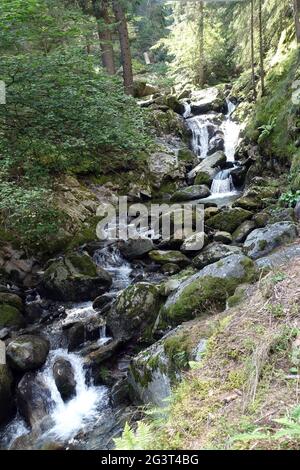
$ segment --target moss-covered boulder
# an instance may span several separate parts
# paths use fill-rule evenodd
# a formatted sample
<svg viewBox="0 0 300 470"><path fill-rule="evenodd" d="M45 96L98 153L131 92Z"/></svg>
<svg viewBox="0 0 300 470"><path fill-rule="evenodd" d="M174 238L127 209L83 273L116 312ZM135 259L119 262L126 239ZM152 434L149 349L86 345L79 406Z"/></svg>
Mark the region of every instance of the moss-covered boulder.
<svg viewBox="0 0 300 470"><path fill-rule="evenodd" d="M39 336L25 334L13 340L8 344L6 352L8 361L13 369L24 372L40 368L46 362L50 347L49 341Z"/></svg>
<svg viewBox="0 0 300 470"><path fill-rule="evenodd" d="M39 290L42 295L55 300L72 301L80 301L92 299L104 293L110 288L112 281L110 274L103 269L96 266L91 257L86 254L82 254L74 253L53 261L46 270L42 276L41 282L39 286Z"/></svg>
<svg viewBox="0 0 300 470"><path fill-rule="evenodd" d="M11 293L4 292L0 292L0 304L6 304L10 305L14 307L20 311L22 311L23 307L23 303L22 299L18 295Z"/></svg>
<svg viewBox="0 0 300 470"><path fill-rule="evenodd" d="M193 260L193 266L198 269L201 269L210 264L212 264L226 257L230 256L234 254L241 254L242 252L240 248L235 246L230 246L221 243L213 242L205 247Z"/></svg>
<svg viewBox="0 0 300 470"><path fill-rule="evenodd" d="M158 264L164 265L167 264L172 263L176 264L181 267L185 267L189 265L190 261L184 254L179 251L173 250L166 251L158 250L154 250L149 253L149 255L150 259Z"/></svg>
<svg viewBox="0 0 300 470"><path fill-rule="evenodd" d="M186 148L182 148L178 150L178 160L181 162L183 162L187 165L185 166L195 165L198 163L198 159L196 155L190 149Z"/></svg>
<svg viewBox="0 0 300 470"><path fill-rule="evenodd" d="M145 282L142 282L132 285L125 289L117 299L107 316L107 326L108 330L112 335L115 340L127 341L134 337L138 337L147 327L151 327L156 319L161 303L161 298L159 290L155 285Z"/></svg>
<svg viewBox="0 0 300 470"><path fill-rule="evenodd" d="M0 424L1 424L7 421L11 415L14 407L13 394L12 395L13 378L8 366L4 364L0 364Z"/></svg>
<svg viewBox="0 0 300 470"><path fill-rule="evenodd" d="M204 185L194 185L179 190L174 193L171 198L172 203L173 202L181 202L199 199L208 197L211 193L208 187Z"/></svg>
<svg viewBox="0 0 300 470"><path fill-rule="evenodd" d="M256 228L256 223L252 220L247 220L241 224L234 232L232 235L232 238L235 243L243 243L249 234Z"/></svg>
<svg viewBox="0 0 300 470"><path fill-rule="evenodd" d="M226 162L226 156L224 152L219 151L207 157L199 164L192 170L188 173L188 179L198 185L204 184L205 185L210 185L213 179L216 175L219 170L219 168L223 166Z"/></svg>
<svg viewBox="0 0 300 470"><path fill-rule="evenodd" d="M25 324L25 320L22 314L19 309L14 306L10 305L11 304L0 303L0 328L8 327L19 328L23 327Z"/></svg>
<svg viewBox="0 0 300 470"><path fill-rule="evenodd" d="M133 86L133 96L137 98L141 98L145 97L158 93L159 90L154 86L150 84L149 85L146 81L140 80L135 80Z"/></svg>
<svg viewBox="0 0 300 470"><path fill-rule="evenodd" d="M256 280L257 270L252 260L240 254L233 254L217 262L207 266L197 273L182 283L174 293L170 295L167 301L160 311L160 320L161 324L171 324L176 325L208 312L213 311L222 311L226 306L227 298L232 295L239 284Z"/></svg>
<svg viewBox="0 0 300 470"><path fill-rule="evenodd" d="M214 241L219 242L225 244L231 244L232 242L232 237L230 233L223 231L217 231L214 236Z"/></svg>
<svg viewBox="0 0 300 470"><path fill-rule="evenodd" d="M263 205L262 199L261 199L257 197L243 196L235 201L232 206L235 207L240 207L247 210L254 211L258 211Z"/></svg>
<svg viewBox="0 0 300 470"><path fill-rule="evenodd" d="M187 323L165 335L162 339L140 353L132 359L129 370L128 378L132 400L138 403L151 404L162 407L167 405L166 401L170 395L171 389L181 378L183 372L189 369L190 361L200 361L202 356L205 351L207 340L214 331L213 322L206 319L192 321Z"/></svg>
<svg viewBox="0 0 300 470"><path fill-rule="evenodd" d="M241 223L248 219L252 218L253 214L252 212L241 208L226 208L217 214L206 221L207 226L215 229L228 232L233 233L235 229L239 227Z"/></svg>
<svg viewBox="0 0 300 470"><path fill-rule="evenodd" d="M244 251L250 258L255 259L265 256L278 247L294 240L298 235L298 231L296 225L293 223L288 221L284 221L269 225L264 228L257 229L251 232L248 236L243 246Z"/></svg>

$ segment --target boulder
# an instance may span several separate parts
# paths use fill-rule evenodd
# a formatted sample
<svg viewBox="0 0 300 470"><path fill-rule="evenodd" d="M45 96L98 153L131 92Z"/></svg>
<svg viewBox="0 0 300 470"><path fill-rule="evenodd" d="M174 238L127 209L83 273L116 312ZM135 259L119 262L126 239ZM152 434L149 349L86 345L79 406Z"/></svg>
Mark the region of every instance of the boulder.
<svg viewBox="0 0 300 470"><path fill-rule="evenodd" d="M244 251L250 258L255 259L265 256L278 247L294 240L298 235L298 231L296 225L293 223L288 221L284 221L269 225L264 228L256 229L249 234L243 246Z"/></svg>
<svg viewBox="0 0 300 470"><path fill-rule="evenodd" d="M217 231L214 236L214 240L215 242L219 242L225 244L231 244L232 242L232 236L230 233L222 231Z"/></svg>
<svg viewBox="0 0 300 470"><path fill-rule="evenodd" d="M61 395L62 398L65 402L76 395L76 382L73 369L71 363L67 360L59 356L55 361L53 365L53 374L56 386Z"/></svg>
<svg viewBox="0 0 300 470"><path fill-rule="evenodd" d="M191 111L194 115L205 114L212 111L226 113L227 109L226 101L222 92L216 88L213 87L193 92L191 96L192 103L191 106Z"/></svg>
<svg viewBox="0 0 300 470"><path fill-rule="evenodd" d="M186 166L190 166L195 165L198 163L198 159L196 155L190 149L186 148L183 148L178 150L178 158L179 162L184 162Z"/></svg>
<svg viewBox="0 0 300 470"><path fill-rule="evenodd" d="M254 281L257 275L257 268L251 259L241 254L233 254L205 267L200 271L181 283L177 290L170 295L160 312L160 321L162 325L167 324L177 325L183 322L212 311L222 311L226 306L227 298L234 293L236 287L242 283Z"/></svg>
<svg viewBox="0 0 300 470"><path fill-rule="evenodd" d="M210 264L215 263L220 260L226 257L230 256L234 254L241 254L242 252L239 247L231 246L226 245L221 243L213 242L205 247L193 260L193 266L198 269L201 269Z"/></svg>
<svg viewBox="0 0 300 470"><path fill-rule="evenodd" d="M217 207L206 207L204 213L205 221L216 215L220 212L220 209Z"/></svg>
<svg viewBox="0 0 300 470"><path fill-rule="evenodd" d="M48 355L50 346L49 341L42 337L26 334L13 340L8 344L6 352L8 361L12 368L22 372L38 369L45 363Z"/></svg>
<svg viewBox="0 0 300 470"><path fill-rule="evenodd" d="M164 274L171 275L177 274L182 269L176 264L172 263L168 263L164 265L163 265L161 269Z"/></svg>
<svg viewBox="0 0 300 470"><path fill-rule="evenodd" d="M39 288L40 293L46 297L64 301L81 301L88 300L104 293L110 288L112 281L110 274L103 269L95 265L91 257L86 254L80 254L74 253L57 260L53 261L43 274Z"/></svg>
<svg viewBox="0 0 300 470"><path fill-rule="evenodd" d="M0 292L0 304L5 304L13 306L21 312L23 309L23 303L22 299L18 295L11 293Z"/></svg>
<svg viewBox="0 0 300 470"><path fill-rule="evenodd" d="M6 364L0 364L0 425L6 422L10 418L14 408L14 403L12 391L13 383L13 378L9 368ZM0 346L1 348L1 343Z"/></svg>
<svg viewBox="0 0 300 470"><path fill-rule="evenodd" d="M135 80L133 86L133 96L136 98L141 98L149 96L155 94L159 92L158 88L144 81L140 80Z"/></svg>
<svg viewBox="0 0 300 470"><path fill-rule="evenodd" d="M97 297L93 302L93 306L92 304L93 309L97 311L101 311L103 308L112 303L112 302L115 298L115 295L110 293L107 293Z"/></svg>
<svg viewBox="0 0 300 470"><path fill-rule="evenodd" d="M188 180L192 182L195 178L195 184L200 185L204 184L205 185L210 185L214 178L218 172L220 167L222 167L226 162L226 155L222 152L217 152L207 157L199 164L192 170L188 174Z"/></svg>
<svg viewBox="0 0 300 470"><path fill-rule="evenodd" d="M189 254L200 251L208 241L208 239L207 235L203 232L198 232L185 239L180 249L183 253Z"/></svg>
<svg viewBox="0 0 300 470"><path fill-rule="evenodd" d="M199 199L208 197L211 193L208 187L204 185L193 185L195 186L190 186L179 190L174 193L171 198L172 203L173 202L181 202Z"/></svg>
<svg viewBox="0 0 300 470"><path fill-rule="evenodd" d="M190 261L184 254L179 251L172 250L166 251L158 250L154 250L149 253L149 255L150 259L156 263L162 265L172 263L176 264L181 267L189 266L190 262Z"/></svg>
<svg viewBox="0 0 300 470"><path fill-rule="evenodd" d="M130 364L128 376L128 380L130 387L130 394L133 401L137 403L149 404L153 404L160 407L166 407L166 401L170 396L172 387L176 385L182 377L183 372L189 369L190 361L201 361L206 348L207 339L211 336L214 331L213 320L208 321L203 319L189 322L173 330L167 334L160 340L134 357Z"/></svg>
<svg viewBox="0 0 300 470"><path fill-rule="evenodd" d="M37 428L41 422L49 413L53 404L50 391L40 376L32 372L28 372L23 377L19 383L17 389L17 402L20 413L31 428Z"/></svg>
<svg viewBox="0 0 300 470"><path fill-rule="evenodd" d="M78 349L85 341L85 327L83 323L81 322L77 322L70 326L71 327L67 329L67 334L68 352L72 352Z"/></svg>
<svg viewBox="0 0 300 470"><path fill-rule="evenodd" d="M160 189L165 181L176 181L185 180L185 167L184 163L178 161L178 157L175 153L171 153L166 151L167 152L155 152L149 156L149 170L152 181L155 188Z"/></svg>
<svg viewBox="0 0 300 470"><path fill-rule="evenodd" d="M121 241L118 246L120 250L124 257L130 260L142 257L154 249L153 241L147 238L141 238L137 239L130 239L125 241Z"/></svg>
<svg viewBox="0 0 300 470"><path fill-rule="evenodd" d="M176 96L172 95L168 95L165 99L165 104L175 112L178 114L183 115L185 111L185 107L183 103L180 102Z"/></svg>
<svg viewBox="0 0 300 470"><path fill-rule="evenodd" d="M233 241L236 243L243 243L249 234L256 228L256 223L252 220L247 220L241 224L234 232L232 236Z"/></svg>
<svg viewBox="0 0 300 470"><path fill-rule="evenodd" d="M19 328L25 326L25 320L19 309L11 305L7 304L0 303L0 328L8 327Z"/></svg>
<svg viewBox="0 0 300 470"><path fill-rule="evenodd" d="M125 342L137 335L147 327L154 323L161 303L160 293L156 286L145 282L140 282L126 288L117 299L107 316L107 326L108 330L112 335L115 340L118 339Z"/></svg>
<svg viewBox="0 0 300 470"><path fill-rule="evenodd" d="M208 227L227 232L231 233L235 232L233 231L240 226L242 222L249 219L253 217L253 213L244 209L240 208L227 208L222 210L216 215L207 220L206 223Z"/></svg>

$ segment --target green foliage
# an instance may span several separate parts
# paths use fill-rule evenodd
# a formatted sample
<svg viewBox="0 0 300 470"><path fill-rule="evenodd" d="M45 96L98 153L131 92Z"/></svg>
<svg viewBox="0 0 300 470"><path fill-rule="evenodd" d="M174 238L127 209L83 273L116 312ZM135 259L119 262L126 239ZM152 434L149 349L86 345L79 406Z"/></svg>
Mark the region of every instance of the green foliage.
<svg viewBox="0 0 300 470"><path fill-rule="evenodd" d="M265 138L269 137L276 125L276 117L271 117L269 120L268 124L261 126L258 128L261 132L259 137L258 139L258 143L262 143L263 142Z"/></svg>
<svg viewBox="0 0 300 470"><path fill-rule="evenodd" d="M290 207L294 207L300 199L300 190L296 191L289 190L281 195L280 199L280 203L281 202Z"/></svg>
<svg viewBox="0 0 300 470"><path fill-rule="evenodd" d="M121 438L114 439L115 445L117 450L147 450L151 449L151 446L149 447L153 439L153 431L151 425L140 421L137 428L135 432L129 425L127 422L126 424Z"/></svg>

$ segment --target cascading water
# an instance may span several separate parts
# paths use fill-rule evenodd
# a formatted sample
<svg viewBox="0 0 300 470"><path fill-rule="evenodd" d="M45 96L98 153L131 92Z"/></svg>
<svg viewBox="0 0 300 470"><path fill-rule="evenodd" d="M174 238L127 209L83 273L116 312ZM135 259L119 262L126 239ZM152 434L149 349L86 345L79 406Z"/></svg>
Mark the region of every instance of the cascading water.
<svg viewBox="0 0 300 470"><path fill-rule="evenodd" d="M203 159L207 156L209 147L209 140L208 123L206 118L202 116L196 116L187 120L187 124L192 132L192 148L194 152L198 157L199 159Z"/></svg>
<svg viewBox="0 0 300 470"><path fill-rule="evenodd" d="M221 170L214 179L212 183L211 189L211 193L214 194L226 193L230 193L235 190L231 175L230 174L230 170Z"/></svg>

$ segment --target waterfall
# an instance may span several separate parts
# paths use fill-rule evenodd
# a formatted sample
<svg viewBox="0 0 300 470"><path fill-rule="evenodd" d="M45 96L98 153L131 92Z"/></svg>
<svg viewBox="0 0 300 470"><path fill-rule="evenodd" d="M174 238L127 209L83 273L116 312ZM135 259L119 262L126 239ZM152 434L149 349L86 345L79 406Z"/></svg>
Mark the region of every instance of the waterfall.
<svg viewBox="0 0 300 470"><path fill-rule="evenodd" d="M131 282L130 276L132 269L129 262L126 260L124 258L115 244L104 247L96 251L94 255L94 260L96 264L103 268L107 271L112 275L113 279L112 291L117 292L126 288Z"/></svg>
<svg viewBox="0 0 300 470"><path fill-rule="evenodd" d="M234 162L235 158L235 153L239 140L241 126L230 117L236 108L236 105L228 99L226 99L228 108L228 112L225 120L221 128L224 134L225 154L228 162Z"/></svg>
<svg viewBox="0 0 300 470"><path fill-rule="evenodd" d="M108 395L106 386L96 387L92 385L87 385L85 376L84 361L80 356L74 353L69 353L62 349L59 349L54 351L50 352L48 359L43 371L39 373L51 393L51 397L54 403L53 409L50 416L53 422L51 429L46 432L42 438L52 439L56 439L64 441L71 439L82 427L86 430L96 422L100 417L102 410L108 406ZM57 389L53 375L52 367L54 362L58 358L63 358L71 363L76 383L76 396L67 402L63 401L59 392Z"/></svg>
<svg viewBox="0 0 300 470"><path fill-rule="evenodd" d="M187 123L192 132L192 148L194 152L198 157L202 159L206 157L208 152L209 146L209 137L208 126L207 128L208 123L207 119L202 116L196 116L187 120Z"/></svg>
<svg viewBox="0 0 300 470"><path fill-rule="evenodd" d="M183 118L187 119L187 118L191 116L191 105L189 103L185 102L184 104L185 110L183 116Z"/></svg>
<svg viewBox="0 0 300 470"><path fill-rule="evenodd" d="M231 175L230 174L230 170L223 170L218 173L212 182L211 191L212 194L229 193L233 191L234 191L234 187Z"/></svg>

